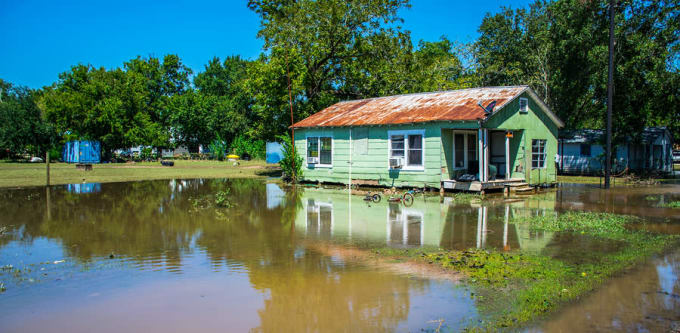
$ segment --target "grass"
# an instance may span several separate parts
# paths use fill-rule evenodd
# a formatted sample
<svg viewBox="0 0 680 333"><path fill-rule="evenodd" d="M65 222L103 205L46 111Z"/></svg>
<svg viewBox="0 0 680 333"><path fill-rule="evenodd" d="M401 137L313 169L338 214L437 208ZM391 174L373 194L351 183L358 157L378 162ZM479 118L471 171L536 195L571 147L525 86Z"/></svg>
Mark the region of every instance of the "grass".
<svg viewBox="0 0 680 333"><path fill-rule="evenodd" d="M598 287L612 277L634 266L652 255L660 253L677 244L680 238L675 235L661 235L627 229L627 224L644 222L636 218L611 214L589 213L579 213L515 219L512 223L523 224L534 230L547 230L580 234L592 239L619 244L616 250L591 256L592 260L583 260L579 258L559 259L547 255L474 249L462 251L435 249L404 249L381 248L373 251L376 255L391 257L395 259L408 259L436 265L464 274L466 283L474 290L473 295L483 320L471 324L470 330L493 331L508 327L517 328L546 314L554 311L561 305L577 299Z"/></svg>
<svg viewBox="0 0 680 333"><path fill-rule="evenodd" d="M601 180L603 183L605 178L597 176L579 176L557 175L557 182L564 183L590 184L600 184ZM611 180L613 184L625 184L626 180L623 178L616 177L612 177Z"/></svg>
<svg viewBox="0 0 680 333"><path fill-rule="evenodd" d="M240 166L233 166L233 162L176 160L174 167L163 167L157 162L106 164L93 164L93 170L89 171L77 170L73 164L57 163L50 164L50 184L62 184L90 182L97 182L101 183L112 182L183 178L243 178L260 177L278 174L278 167L274 165L268 165L263 161L259 160L253 161L240 161ZM45 185L46 177L45 163L17 163L1 162L0 167L0 187L20 187Z"/></svg>
<svg viewBox="0 0 680 333"><path fill-rule="evenodd" d="M557 182L564 183L569 183L590 184L599 184L600 182L600 177L592 176L572 176L558 175L557 178Z"/></svg>

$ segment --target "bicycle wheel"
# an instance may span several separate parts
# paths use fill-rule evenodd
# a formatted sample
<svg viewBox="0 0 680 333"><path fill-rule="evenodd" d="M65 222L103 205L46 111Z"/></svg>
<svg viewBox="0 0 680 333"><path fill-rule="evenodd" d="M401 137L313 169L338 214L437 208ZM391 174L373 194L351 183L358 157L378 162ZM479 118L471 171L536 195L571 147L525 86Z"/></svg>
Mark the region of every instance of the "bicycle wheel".
<svg viewBox="0 0 680 333"><path fill-rule="evenodd" d="M377 193L375 194L373 194L372 197L373 202L377 203L381 201L381 195Z"/></svg>
<svg viewBox="0 0 680 333"><path fill-rule="evenodd" d="M410 206L413 204L414 200L414 198L412 194L408 192L407 192L403 195L402 199L405 206Z"/></svg>

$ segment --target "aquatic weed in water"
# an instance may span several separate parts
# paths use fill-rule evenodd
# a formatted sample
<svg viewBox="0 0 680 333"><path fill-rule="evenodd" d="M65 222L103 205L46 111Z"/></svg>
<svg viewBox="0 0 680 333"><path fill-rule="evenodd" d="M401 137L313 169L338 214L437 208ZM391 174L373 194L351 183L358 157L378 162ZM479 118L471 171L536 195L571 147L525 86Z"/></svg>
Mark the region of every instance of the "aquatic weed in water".
<svg viewBox="0 0 680 333"><path fill-rule="evenodd" d="M665 203L660 205L660 207L669 208L680 208L680 201L673 201L671 202Z"/></svg>
<svg viewBox="0 0 680 333"><path fill-rule="evenodd" d="M229 193L230 193L229 189L227 189L223 191L218 191L215 195L215 206L223 208L227 208L231 207L231 204L229 200Z"/></svg>

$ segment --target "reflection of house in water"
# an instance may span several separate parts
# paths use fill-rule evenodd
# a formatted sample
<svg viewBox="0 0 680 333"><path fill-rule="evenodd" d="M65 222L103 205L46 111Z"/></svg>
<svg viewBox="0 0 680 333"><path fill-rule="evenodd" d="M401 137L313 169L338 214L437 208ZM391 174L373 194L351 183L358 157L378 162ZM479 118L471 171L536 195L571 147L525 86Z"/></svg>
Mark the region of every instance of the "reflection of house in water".
<svg viewBox="0 0 680 333"><path fill-rule="evenodd" d="M387 234L387 244L393 246L403 245L410 246L419 246L424 244L424 216L423 212L414 209L406 208L397 203L391 203L388 205Z"/></svg>
<svg viewBox="0 0 680 333"><path fill-rule="evenodd" d="M306 214L305 233L310 234L317 235L323 238L331 238L333 231L333 203L318 202L313 199L308 199L306 205Z"/></svg>
<svg viewBox="0 0 680 333"><path fill-rule="evenodd" d="M347 192L310 189L303 194L304 213L298 213L296 220L296 230L304 230L304 236L352 242L358 244L399 247L427 246L454 249L480 248L519 249L537 251L545 247L552 238L552 232L535 232L526 227L509 223L512 218L534 214L543 214L547 211L552 212L546 201L524 200L515 202L486 205L463 203L457 203L451 200L440 204L438 198L432 198L425 200L419 197L411 207L405 207L400 204L384 202L377 204L364 202L360 196L348 196Z"/></svg>

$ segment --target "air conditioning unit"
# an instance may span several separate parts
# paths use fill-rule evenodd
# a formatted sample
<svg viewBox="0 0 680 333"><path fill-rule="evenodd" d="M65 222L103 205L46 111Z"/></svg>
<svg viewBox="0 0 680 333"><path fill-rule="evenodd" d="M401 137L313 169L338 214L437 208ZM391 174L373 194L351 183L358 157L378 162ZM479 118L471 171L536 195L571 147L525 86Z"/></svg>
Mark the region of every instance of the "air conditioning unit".
<svg viewBox="0 0 680 333"><path fill-rule="evenodd" d="M390 158L389 161L389 165L391 169L400 169L403 165L403 158L399 157L394 157L396 158Z"/></svg>
<svg viewBox="0 0 680 333"><path fill-rule="evenodd" d="M310 164L318 164L319 162L319 157L308 157L307 159L307 163Z"/></svg>

